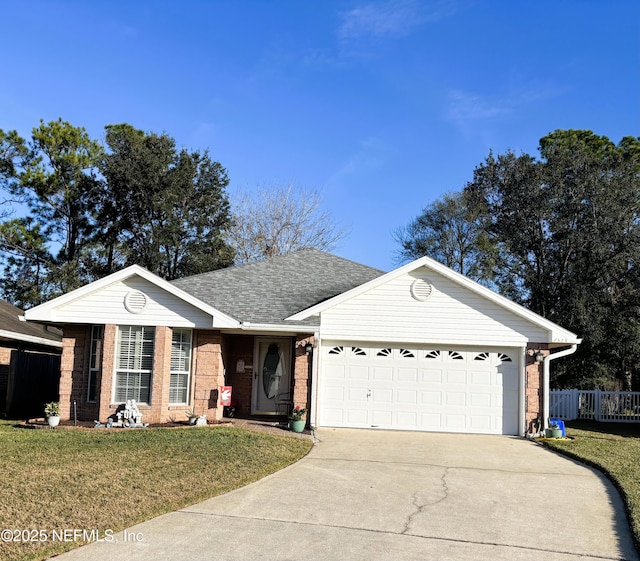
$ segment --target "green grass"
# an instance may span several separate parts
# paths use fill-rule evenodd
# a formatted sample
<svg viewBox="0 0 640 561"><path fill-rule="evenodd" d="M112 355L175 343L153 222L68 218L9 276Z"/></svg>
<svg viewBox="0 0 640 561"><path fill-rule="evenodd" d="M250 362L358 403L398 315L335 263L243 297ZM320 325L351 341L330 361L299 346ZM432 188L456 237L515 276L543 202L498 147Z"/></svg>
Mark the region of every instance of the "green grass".
<svg viewBox="0 0 640 561"><path fill-rule="evenodd" d="M574 440L550 440L545 442L549 447L597 468L610 478L621 493L626 508L636 547L640 549L640 426L639 424L583 422L567 423L567 436L574 437Z"/></svg>
<svg viewBox="0 0 640 561"><path fill-rule="evenodd" d="M53 530L75 529L98 530L103 536L106 529L117 531L136 523L251 483L296 461L308 453L312 445L309 440L268 434L228 427L169 428L93 430L30 430L14 426L12 422L0 421L0 530L44 530L49 539L45 542L15 543L0 541L0 559L7 561L24 561L42 559L81 544L50 542Z"/></svg>

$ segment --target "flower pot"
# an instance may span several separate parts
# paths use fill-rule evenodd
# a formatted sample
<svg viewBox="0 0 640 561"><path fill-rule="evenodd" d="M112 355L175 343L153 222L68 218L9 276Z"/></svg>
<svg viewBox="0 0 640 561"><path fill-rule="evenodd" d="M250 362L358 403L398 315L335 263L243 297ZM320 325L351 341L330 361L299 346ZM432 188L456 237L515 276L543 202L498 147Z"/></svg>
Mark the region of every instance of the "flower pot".
<svg viewBox="0 0 640 561"><path fill-rule="evenodd" d="M306 420L290 420L289 425L290 430L297 433L302 433L304 429L306 424Z"/></svg>
<svg viewBox="0 0 640 561"><path fill-rule="evenodd" d="M48 425L53 428L59 425L61 417L59 416L48 416L47 419Z"/></svg>
<svg viewBox="0 0 640 561"><path fill-rule="evenodd" d="M562 436L562 430L560 429L556 429L548 428L545 430L545 434L546 438L561 438Z"/></svg>
<svg viewBox="0 0 640 561"><path fill-rule="evenodd" d="M198 417L189 417L188 420L189 425L196 425L196 423L198 419Z"/></svg>

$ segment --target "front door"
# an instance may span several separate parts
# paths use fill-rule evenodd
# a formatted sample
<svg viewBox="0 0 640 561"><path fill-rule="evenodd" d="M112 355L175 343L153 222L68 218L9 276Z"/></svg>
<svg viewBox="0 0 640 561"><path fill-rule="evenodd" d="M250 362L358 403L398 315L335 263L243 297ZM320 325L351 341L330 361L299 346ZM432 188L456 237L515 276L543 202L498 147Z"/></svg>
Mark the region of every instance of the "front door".
<svg viewBox="0 0 640 561"><path fill-rule="evenodd" d="M252 391L252 414L261 414L266 415L286 413L286 405L290 400L291 360L291 340L287 338L275 338L256 338L254 352L254 373Z"/></svg>

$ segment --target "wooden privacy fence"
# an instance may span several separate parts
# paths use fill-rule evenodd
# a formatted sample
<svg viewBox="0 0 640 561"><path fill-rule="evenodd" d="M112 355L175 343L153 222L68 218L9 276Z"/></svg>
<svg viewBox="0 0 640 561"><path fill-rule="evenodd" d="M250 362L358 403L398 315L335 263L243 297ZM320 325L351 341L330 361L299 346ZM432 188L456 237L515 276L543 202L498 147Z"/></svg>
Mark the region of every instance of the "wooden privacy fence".
<svg viewBox="0 0 640 561"><path fill-rule="evenodd" d="M550 417L565 420L586 419L591 420L613 422L640 422L640 392L621 392L594 390L584 390L573 389L569 390L550 390Z"/></svg>

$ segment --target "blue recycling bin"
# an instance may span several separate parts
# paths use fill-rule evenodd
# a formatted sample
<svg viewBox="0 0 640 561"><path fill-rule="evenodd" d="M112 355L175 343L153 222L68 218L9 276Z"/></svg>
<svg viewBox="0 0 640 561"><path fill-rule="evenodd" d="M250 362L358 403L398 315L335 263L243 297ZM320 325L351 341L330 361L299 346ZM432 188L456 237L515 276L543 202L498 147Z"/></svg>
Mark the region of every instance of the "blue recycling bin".
<svg viewBox="0 0 640 561"><path fill-rule="evenodd" d="M563 420L556 418L551 418L550 417L549 422L550 425L557 424L562 433L562 437L566 437L565 425Z"/></svg>

